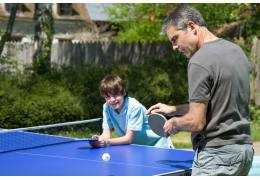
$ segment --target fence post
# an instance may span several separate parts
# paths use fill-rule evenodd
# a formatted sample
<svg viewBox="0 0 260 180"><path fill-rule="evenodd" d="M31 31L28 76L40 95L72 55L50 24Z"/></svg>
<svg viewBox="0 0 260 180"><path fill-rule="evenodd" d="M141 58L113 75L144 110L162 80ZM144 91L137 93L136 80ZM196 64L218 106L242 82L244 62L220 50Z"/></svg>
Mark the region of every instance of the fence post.
<svg viewBox="0 0 260 180"><path fill-rule="evenodd" d="M253 79L251 83L251 98L255 103L256 105L260 105L260 38L259 40L256 36L253 40L253 44L251 53L252 65L252 69Z"/></svg>

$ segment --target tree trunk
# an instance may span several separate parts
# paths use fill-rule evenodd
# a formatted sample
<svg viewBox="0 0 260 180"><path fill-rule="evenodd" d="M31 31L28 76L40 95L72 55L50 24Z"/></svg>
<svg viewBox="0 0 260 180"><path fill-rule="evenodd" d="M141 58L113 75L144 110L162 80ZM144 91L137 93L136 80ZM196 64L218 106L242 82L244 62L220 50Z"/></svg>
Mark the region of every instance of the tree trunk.
<svg viewBox="0 0 260 180"><path fill-rule="evenodd" d="M51 50L53 37L54 33L53 20L51 5L52 4L36 4L35 8L35 14L34 16L36 21L35 30L35 35L34 35L36 50L34 56L33 65L34 69L37 74L43 74L49 71L51 66Z"/></svg>
<svg viewBox="0 0 260 180"><path fill-rule="evenodd" d="M13 4L12 6L10 15L6 30L6 31L1 38L0 45L0 55L1 55L4 48L5 43L6 41L10 41L11 37L12 29L13 29L13 25L15 20L17 9L17 4Z"/></svg>

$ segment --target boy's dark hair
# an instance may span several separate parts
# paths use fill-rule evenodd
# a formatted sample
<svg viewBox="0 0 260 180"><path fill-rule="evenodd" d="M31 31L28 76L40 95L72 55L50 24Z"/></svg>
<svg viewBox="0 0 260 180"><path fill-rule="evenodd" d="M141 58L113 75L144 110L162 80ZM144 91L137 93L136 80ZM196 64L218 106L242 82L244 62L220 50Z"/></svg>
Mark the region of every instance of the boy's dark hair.
<svg viewBox="0 0 260 180"><path fill-rule="evenodd" d="M171 12L170 13L164 20L162 28L162 33L165 33L167 29L170 25L172 25L176 27L181 30L187 28L188 21L191 21L200 26L205 26L206 28L206 24L202 16L199 11L187 5L182 5L180 6Z"/></svg>
<svg viewBox="0 0 260 180"><path fill-rule="evenodd" d="M108 94L115 95L127 95L126 90L126 85L125 83L119 76L115 75L107 75L101 80L99 89L102 97L108 96Z"/></svg>

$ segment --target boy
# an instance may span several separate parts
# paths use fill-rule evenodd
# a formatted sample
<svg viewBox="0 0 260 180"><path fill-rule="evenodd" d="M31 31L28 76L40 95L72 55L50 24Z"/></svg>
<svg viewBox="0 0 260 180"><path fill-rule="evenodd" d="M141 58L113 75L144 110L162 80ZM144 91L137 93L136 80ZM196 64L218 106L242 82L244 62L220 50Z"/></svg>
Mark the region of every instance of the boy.
<svg viewBox="0 0 260 180"><path fill-rule="evenodd" d="M137 144L154 146L162 148L172 148L173 146L170 138L161 137L152 132L149 126L145 107L135 99L128 96L126 91L125 84L122 79L118 76L112 75L108 75L103 78L100 84L100 94L104 98L106 102L103 106L103 124L102 122L103 133L99 136L95 136L99 140L91 146L95 147L103 147L111 145L132 144L130 143ZM114 130L118 137L114 138L111 138L112 131Z"/></svg>

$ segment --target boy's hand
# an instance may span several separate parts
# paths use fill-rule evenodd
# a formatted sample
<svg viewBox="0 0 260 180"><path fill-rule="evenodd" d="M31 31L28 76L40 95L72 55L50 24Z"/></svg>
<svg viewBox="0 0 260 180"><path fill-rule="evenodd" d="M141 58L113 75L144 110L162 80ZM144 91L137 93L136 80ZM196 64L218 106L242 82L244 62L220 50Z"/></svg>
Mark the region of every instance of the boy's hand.
<svg viewBox="0 0 260 180"><path fill-rule="evenodd" d="M107 140L99 140L91 142L90 141L90 145L94 148L105 147L109 146L109 141Z"/></svg>
<svg viewBox="0 0 260 180"><path fill-rule="evenodd" d="M99 138L100 136L95 134L95 135L92 136L91 139L98 140L99 140Z"/></svg>
<svg viewBox="0 0 260 180"><path fill-rule="evenodd" d="M111 136L107 137L102 134L103 135L94 135L90 138L101 141L104 140L108 140L110 137Z"/></svg>

